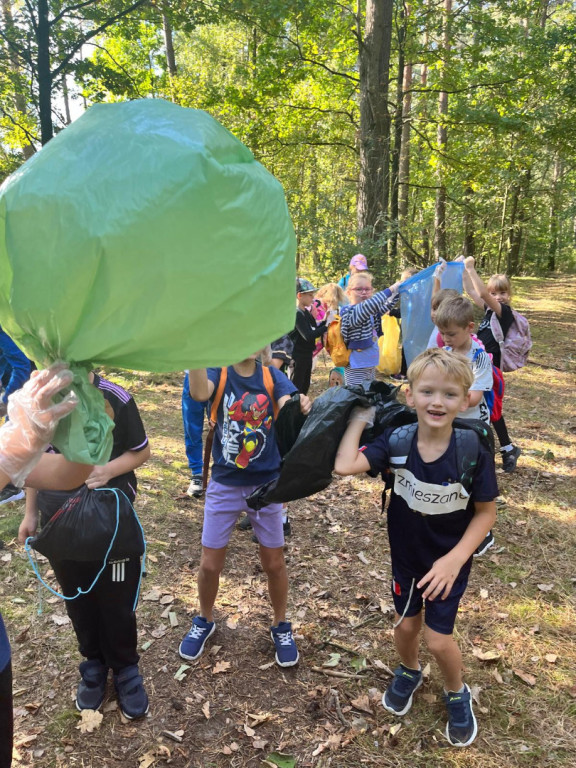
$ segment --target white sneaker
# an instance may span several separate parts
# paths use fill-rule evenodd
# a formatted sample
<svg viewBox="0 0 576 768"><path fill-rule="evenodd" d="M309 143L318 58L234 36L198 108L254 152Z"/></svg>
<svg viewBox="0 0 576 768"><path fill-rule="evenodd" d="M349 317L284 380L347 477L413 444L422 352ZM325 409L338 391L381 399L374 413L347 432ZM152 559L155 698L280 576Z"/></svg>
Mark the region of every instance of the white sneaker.
<svg viewBox="0 0 576 768"><path fill-rule="evenodd" d="M203 492L203 478L200 476L193 476L186 492L188 496L199 498Z"/></svg>

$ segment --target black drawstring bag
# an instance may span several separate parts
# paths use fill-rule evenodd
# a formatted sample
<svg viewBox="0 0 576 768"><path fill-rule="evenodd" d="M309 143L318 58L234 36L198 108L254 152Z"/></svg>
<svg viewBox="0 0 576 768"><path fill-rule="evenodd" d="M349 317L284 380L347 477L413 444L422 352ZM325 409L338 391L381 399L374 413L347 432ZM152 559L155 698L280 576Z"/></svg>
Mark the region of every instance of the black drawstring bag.
<svg viewBox="0 0 576 768"><path fill-rule="evenodd" d="M99 489L92 490L83 485L78 491L68 498L49 520L38 535L28 540L26 544L52 561L72 560L84 562L91 561L103 561L107 554L110 559L125 557L138 557L143 555L145 548L143 530L129 499L121 490Z"/></svg>
<svg viewBox="0 0 576 768"><path fill-rule="evenodd" d="M257 510L270 503L283 503L306 497L324 489L330 484L337 450L341 439L347 427L348 419L355 406L376 406L375 426L363 433L362 440L367 441L373 439L386 428L406 423L406 407L396 401L398 388L379 381L373 381L360 386L332 387L315 400L295 442L284 458L279 478L257 489L248 497L247 502L250 507Z"/></svg>

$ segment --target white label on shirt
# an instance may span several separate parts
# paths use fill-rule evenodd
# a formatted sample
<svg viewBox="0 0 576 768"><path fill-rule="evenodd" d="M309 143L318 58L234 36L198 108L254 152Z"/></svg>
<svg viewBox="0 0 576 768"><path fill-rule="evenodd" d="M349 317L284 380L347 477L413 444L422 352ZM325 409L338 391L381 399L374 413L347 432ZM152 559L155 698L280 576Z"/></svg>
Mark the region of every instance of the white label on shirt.
<svg viewBox="0 0 576 768"><path fill-rule="evenodd" d="M401 497L411 509L425 515L434 515L450 513L466 509L469 501L469 494L460 482L443 485L428 483L418 480L413 473L405 468L395 470L394 493Z"/></svg>

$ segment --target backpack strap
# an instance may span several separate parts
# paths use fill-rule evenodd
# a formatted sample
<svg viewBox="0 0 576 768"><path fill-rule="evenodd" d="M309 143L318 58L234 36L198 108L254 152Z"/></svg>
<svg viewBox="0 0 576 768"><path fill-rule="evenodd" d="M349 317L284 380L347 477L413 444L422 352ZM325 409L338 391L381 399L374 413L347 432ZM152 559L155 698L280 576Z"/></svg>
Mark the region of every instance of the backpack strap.
<svg viewBox="0 0 576 768"><path fill-rule="evenodd" d="M389 440L389 454L390 468L393 470L406 466L408 456L417 428L417 423L412 423L407 425L398 427L391 433Z"/></svg>
<svg viewBox="0 0 576 768"><path fill-rule="evenodd" d="M264 385L272 403L273 407L274 420L276 420L278 415L278 405L274 397L274 382L269 366L264 366L263 364L262 369L263 375Z"/></svg>
<svg viewBox="0 0 576 768"><path fill-rule="evenodd" d="M460 428L454 428L459 480L468 493L472 485L472 481L476 470L480 448L479 442L480 438L474 429Z"/></svg>
<svg viewBox="0 0 576 768"><path fill-rule="evenodd" d="M207 489L209 468L211 454L215 430L217 422L217 414L218 408L222 399L227 380L227 367L223 367L221 370L219 383L211 405L209 421L209 427L204 449L202 485L203 492Z"/></svg>

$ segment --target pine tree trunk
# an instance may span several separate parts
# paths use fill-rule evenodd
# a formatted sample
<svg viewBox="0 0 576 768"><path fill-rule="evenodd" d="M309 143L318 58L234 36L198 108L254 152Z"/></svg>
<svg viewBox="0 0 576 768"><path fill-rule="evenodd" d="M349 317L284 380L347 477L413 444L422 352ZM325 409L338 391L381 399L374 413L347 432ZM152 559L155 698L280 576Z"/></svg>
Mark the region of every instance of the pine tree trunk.
<svg viewBox="0 0 576 768"><path fill-rule="evenodd" d="M176 84L177 68L173 40L173 32L170 20L167 14L163 11L162 16L167 68L170 85L171 99L174 103L180 103L176 91Z"/></svg>
<svg viewBox="0 0 576 768"><path fill-rule="evenodd" d="M448 138L447 133L446 119L448 114L448 92L441 91L439 98L437 139L438 155L437 187L435 211L435 234L434 247L436 260L447 257L446 239L446 192L444 174L444 162L443 157L446 151ZM450 50L450 17L452 10L452 0L444 0L443 65L444 72L447 66L447 57Z"/></svg>
<svg viewBox="0 0 576 768"><path fill-rule="evenodd" d="M37 47L37 71L39 102L39 111L41 134L41 142L44 146L53 136L52 107L52 78L49 47L50 35L49 13L48 0L38 0L38 20L36 33Z"/></svg>
<svg viewBox="0 0 576 768"><path fill-rule="evenodd" d="M385 232L388 208L389 188L390 122L388 108L389 71L394 0L366 0L365 36L360 48L360 172L357 208L358 229L372 240L378 240Z"/></svg>

